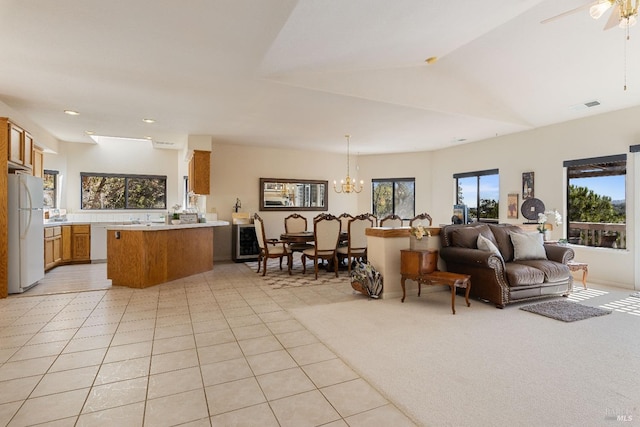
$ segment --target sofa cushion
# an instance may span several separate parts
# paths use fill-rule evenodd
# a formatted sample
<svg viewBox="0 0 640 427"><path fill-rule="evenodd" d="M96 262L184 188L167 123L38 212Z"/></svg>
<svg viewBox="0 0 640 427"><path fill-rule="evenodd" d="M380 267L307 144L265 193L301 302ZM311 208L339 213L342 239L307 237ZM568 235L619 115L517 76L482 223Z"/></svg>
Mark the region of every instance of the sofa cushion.
<svg viewBox="0 0 640 427"><path fill-rule="evenodd" d="M481 234L479 234L477 240L477 248L483 251L488 251L493 253L500 257L502 257L501 253L497 247L492 241L485 237Z"/></svg>
<svg viewBox="0 0 640 427"><path fill-rule="evenodd" d="M495 243L495 239L491 230L485 223L473 226L465 226L457 228L451 233L451 245L459 247L471 248L475 249L478 248L477 243L478 234L481 234L494 243Z"/></svg>
<svg viewBox="0 0 640 427"><path fill-rule="evenodd" d="M513 261L514 254L512 242L510 236L511 233L522 232L522 229L516 226L512 225L491 225L490 229L495 238L496 244L502 255L505 262L509 262Z"/></svg>
<svg viewBox="0 0 640 427"><path fill-rule="evenodd" d="M553 261L544 259L546 260L528 260L518 261L518 263L532 267L543 272L545 277L545 282L556 282L566 280L571 274L567 265Z"/></svg>
<svg viewBox="0 0 640 427"><path fill-rule="evenodd" d="M547 259L543 239L541 233L533 232L535 233L511 233L510 235L514 250L514 261L525 260L530 260Z"/></svg>
<svg viewBox="0 0 640 427"><path fill-rule="evenodd" d="M505 264L505 273L510 287L529 286L543 283L545 278L545 273L541 270L523 263L509 262Z"/></svg>

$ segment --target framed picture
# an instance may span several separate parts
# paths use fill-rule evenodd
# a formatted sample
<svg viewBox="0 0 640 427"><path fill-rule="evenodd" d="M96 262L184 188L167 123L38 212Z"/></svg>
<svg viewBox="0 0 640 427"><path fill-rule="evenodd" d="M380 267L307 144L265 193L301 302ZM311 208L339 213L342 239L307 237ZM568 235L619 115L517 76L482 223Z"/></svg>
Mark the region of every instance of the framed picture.
<svg viewBox="0 0 640 427"><path fill-rule="evenodd" d="M523 200L529 199L534 197L534 172L526 172L522 174L522 196Z"/></svg>
<svg viewBox="0 0 640 427"><path fill-rule="evenodd" d="M519 196L518 193L511 193L509 194L508 195L508 213L507 218L510 219L518 219L518 200Z"/></svg>
<svg viewBox="0 0 640 427"><path fill-rule="evenodd" d="M468 210L466 205L462 204L457 204L453 206L453 210L452 223L455 224L466 224L468 221Z"/></svg>

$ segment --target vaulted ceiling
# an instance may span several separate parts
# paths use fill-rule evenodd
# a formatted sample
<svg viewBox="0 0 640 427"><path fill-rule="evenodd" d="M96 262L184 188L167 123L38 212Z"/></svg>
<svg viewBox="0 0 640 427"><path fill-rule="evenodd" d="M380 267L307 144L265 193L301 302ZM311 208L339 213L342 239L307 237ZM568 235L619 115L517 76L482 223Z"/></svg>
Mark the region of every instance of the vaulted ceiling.
<svg viewBox="0 0 640 427"><path fill-rule="evenodd" d="M344 134L351 134L351 151L363 154L433 150L638 105L640 100L640 25L630 28L628 42L624 29L602 30L606 19L594 21L586 7L542 25L543 20L591 3L585 0L457 0L133 0L0 0L0 100L62 141L85 143L92 141L86 132L112 137L151 138L158 147L180 147L190 134L209 135L219 142L342 152L345 148ZM80 112L78 116L64 115L66 108ZM144 123L143 118L154 118L156 123ZM431 56L438 60L430 64L424 61Z"/></svg>

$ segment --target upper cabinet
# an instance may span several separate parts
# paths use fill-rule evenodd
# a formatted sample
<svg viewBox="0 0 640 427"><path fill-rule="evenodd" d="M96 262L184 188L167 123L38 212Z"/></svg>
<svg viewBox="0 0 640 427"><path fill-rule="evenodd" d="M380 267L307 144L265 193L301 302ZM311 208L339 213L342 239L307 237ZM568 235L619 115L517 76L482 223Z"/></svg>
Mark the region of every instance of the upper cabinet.
<svg viewBox="0 0 640 427"><path fill-rule="evenodd" d="M29 133L6 118L0 118L0 132L7 137L8 159L10 169L24 169L31 170L33 166L33 138Z"/></svg>
<svg viewBox="0 0 640 427"><path fill-rule="evenodd" d="M210 160L211 152L209 151L194 150L193 155L189 163L189 191L199 195L206 195L210 194Z"/></svg>
<svg viewBox="0 0 640 427"><path fill-rule="evenodd" d="M38 147L34 145L33 150L33 175L37 177L43 178L44 174L44 155L43 150Z"/></svg>

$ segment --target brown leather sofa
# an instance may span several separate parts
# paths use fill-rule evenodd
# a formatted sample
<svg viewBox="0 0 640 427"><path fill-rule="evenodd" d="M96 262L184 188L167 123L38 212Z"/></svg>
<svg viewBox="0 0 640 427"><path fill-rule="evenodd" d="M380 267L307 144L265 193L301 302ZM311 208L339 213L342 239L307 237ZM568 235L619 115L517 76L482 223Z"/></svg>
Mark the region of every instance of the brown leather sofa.
<svg viewBox="0 0 640 427"><path fill-rule="evenodd" d="M568 295L573 289L573 277L566 263L574 258L574 251L566 246L543 244L544 249L537 247L543 254L535 259L515 259L511 233L526 233L515 225L476 223L462 225L447 225L441 229L441 246L440 255L446 264L447 271L471 275L471 296L494 303L499 308L503 308L507 303L549 296ZM499 255L486 249L486 240L491 241ZM478 234L483 236L482 243L483 250L478 248ZM527 237L522 235L513 238L516 243ZM518 244L519 253L523 254L522 246Z"/></svg>

